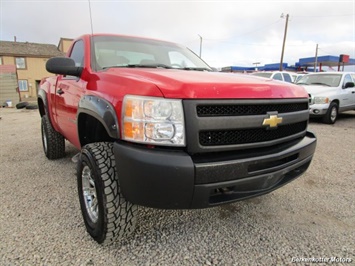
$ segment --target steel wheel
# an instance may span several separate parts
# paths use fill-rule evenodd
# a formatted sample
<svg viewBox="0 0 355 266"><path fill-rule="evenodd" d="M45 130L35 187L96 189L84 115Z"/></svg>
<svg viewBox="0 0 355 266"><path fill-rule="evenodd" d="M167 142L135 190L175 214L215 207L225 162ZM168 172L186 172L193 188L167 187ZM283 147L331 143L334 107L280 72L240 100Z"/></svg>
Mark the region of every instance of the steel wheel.
<svg viewBox="0 0 355 266"><path fill-rule="evenodd" d="M97 194L94 180L91 175L91 170L88 166L84 166L83 170L82 171L82 189L84 201L87 213L92 223L96 223L98 219L98 211L99 213Z"/></svg>
<svg viewBox="0 0 355 266"><path fill-rule="evenodd" d="M337 110L336 106L333 106L331 110L330 117L331 121L334 123L337 117Z"/></svg>
<svg viewBox="0 0 355 266"><path fill-rule="evenodd" d="M327 124L334 124L336 121L338 117L338 106L336 102L332 102L329 107L326 114L325 114L323 118L323 122Z"/></svg>

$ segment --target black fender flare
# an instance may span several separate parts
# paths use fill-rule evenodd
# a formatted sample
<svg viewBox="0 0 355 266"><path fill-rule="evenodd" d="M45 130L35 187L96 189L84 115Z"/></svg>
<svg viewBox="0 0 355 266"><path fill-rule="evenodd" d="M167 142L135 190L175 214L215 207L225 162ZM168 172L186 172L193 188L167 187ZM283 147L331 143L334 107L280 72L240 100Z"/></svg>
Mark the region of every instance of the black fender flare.
<svg viewBox="0 0 355 266"><path fill-rule="evenodd" d="M37 100L39 112L41 116L48 114L48 107L47 94L45 90L41 89L39 89L38 92L38 100ZM40 101L41 99L42 101L44 106L41 106Z"/></svg>
<svg viewBox="0 0 355 266"><path fill-rule="evenodd" d="M111 103L104 99L96 96L90 95L85 95L80 99L78 108L77 117L78 122L81 114L87 114L97 119L103 125L107 132L110 137L115 139L119 139L120 137L119 125L115 109L114 108Z"/></svg>

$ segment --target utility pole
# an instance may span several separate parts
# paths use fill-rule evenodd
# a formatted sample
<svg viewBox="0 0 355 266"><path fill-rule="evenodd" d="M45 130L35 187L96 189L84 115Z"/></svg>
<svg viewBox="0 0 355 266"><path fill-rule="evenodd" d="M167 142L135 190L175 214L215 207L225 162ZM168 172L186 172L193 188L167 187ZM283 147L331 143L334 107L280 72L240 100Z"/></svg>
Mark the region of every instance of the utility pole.
<svg viewBox="0 0 355 266"><path fill-rule="evenodd" d="M200 49L199 56L201 59L202 49L202 36L198 35L200 38Z"/></svg>
<svg viewBox="0 0 355 266"><path fill-rule="evenodd" d="M282 71L283 69L282 65L283 63L284 51L286 39L287 33L288 24L289 14L287 14L286 17L286 21L284 34L283 43L281 57L279 70ZM283 16L285 15L281 14L281 18L285 17Z"/></svg>
<svg viewBox="0 0 355 266"><path fill-rule="evenodd" d="M316 72L317 68L317 67L318 61L317 63L318 57L317 59L318 55L318 44L316 44L315 60L314 67L314 72Z"/></svg>

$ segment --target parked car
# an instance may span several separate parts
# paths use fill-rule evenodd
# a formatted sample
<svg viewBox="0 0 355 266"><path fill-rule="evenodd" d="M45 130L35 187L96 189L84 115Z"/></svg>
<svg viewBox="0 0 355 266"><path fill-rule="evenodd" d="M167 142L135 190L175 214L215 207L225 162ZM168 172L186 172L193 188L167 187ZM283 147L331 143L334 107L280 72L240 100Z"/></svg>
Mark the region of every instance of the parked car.
<svg viewBox="0 0 355 266"><path fill-rule="evenodd" d="M309 107L310 116L318 117L322 117L324 123L330 124L334 124L340 112L351 110L355 110L355 72L324 72L322 73L313 73L305 75L297 82L298 85L302 85L309 93Z"/></svg>
<svg viewBox="0 0 355 266"><path fill-rule="evenodd" d="M292 77L289 72L275 71L269 71L265 72L255 72L250 75L253 75L258 76L266 78L270 78L273 79L287 82L292 83L293 81Z"/></svg>

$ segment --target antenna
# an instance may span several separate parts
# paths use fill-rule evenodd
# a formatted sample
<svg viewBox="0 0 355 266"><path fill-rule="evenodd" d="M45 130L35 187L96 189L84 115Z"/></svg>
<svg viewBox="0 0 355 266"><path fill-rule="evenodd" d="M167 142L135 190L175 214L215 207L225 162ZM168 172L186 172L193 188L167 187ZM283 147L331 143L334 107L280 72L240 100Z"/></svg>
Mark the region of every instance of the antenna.
<svg viewBox="0 0 355 266"><path fill-rule="evenodd" d="M94 42L93 37L94 39L93 23L91 9L91 4L90 0L88 0L89 8L90 17L91 29L90 45L91 55L91 65L92 69L96 70L97 68L95 57L95 53Z"/></svg>
<svg viewBox="0 0 355 266"><path fill-rule="evenodd" d="M89 6L90 19L91 27L91 33L93 36L93 24L92 17L91 8L91 4L90 0L88 0Z"/></svg>

